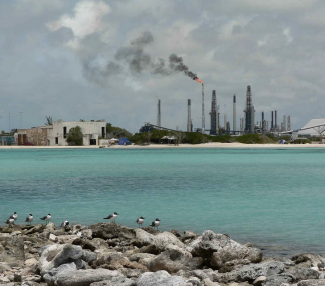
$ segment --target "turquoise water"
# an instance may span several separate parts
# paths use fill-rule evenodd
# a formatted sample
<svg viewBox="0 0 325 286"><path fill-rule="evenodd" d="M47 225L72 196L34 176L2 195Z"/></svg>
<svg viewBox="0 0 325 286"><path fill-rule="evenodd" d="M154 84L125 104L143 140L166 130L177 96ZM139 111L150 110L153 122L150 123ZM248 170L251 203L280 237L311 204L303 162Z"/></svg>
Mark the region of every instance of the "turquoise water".
<svg viewBox="0 0 325 286"><path fill-rule="evenodd" d="M324 185L325 149L202 149L194 148L189 149L40 149L0 150L0 191L1 199L0 217L3 223L15 210L18 214L18 223L23 223L29 213L34 214L34 223L42 222L37 219L51 212L53 222L58 224L66 219L74 223L89 224L104 221L102 218L115 211L120 214L116 222L132 227L136 227L135 219L143 215L146 219L144 224L148 225L157 217L161 219L161 230L192 230L201 232L207 228L219 233L226 233L236 240L243 242L251 242L264 249L266 255L290 255L307 251L324 254L325 226L325 198Z"/></svg>

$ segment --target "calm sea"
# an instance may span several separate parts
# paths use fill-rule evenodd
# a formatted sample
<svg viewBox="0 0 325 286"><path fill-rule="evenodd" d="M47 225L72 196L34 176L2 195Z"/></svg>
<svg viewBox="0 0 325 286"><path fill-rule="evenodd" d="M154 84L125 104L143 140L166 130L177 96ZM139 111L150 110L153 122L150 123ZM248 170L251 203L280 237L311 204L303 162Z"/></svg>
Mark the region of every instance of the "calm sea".
<svg viewBox="0 0 325 286"><path fill-rule="evenodd" d="M144 224L148 225L157 217L161 219L161 230L192 230L200 233L207 229L226 234L243 243L250 242L263 249L266 255L290 255L307 251L325 255L325 149L204 149L194 148L190 149L62 149L0 150L0 184L1 206L0 211L1 225L15 210L18 214L18 223L23 223L29 212L35 216L34 223L42 222L37 219L51 212L53 222L59 224L66 219L73 223L90 224L104 221L103 218L115 211L119 213L117 222L130 227L136 227L135 219L143 215L146 219Z"/></svg>

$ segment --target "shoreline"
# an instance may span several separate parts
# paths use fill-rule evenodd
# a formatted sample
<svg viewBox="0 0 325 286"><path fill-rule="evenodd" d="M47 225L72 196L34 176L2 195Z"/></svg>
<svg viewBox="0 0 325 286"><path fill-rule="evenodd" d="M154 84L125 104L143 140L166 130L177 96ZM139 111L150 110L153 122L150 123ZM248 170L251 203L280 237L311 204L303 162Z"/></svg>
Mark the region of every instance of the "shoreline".
<svg viewBox="0 0 325 286"><path fill-rule="evenodd" d="M9 283L13 286L20 285L43 286L103 286L107 285L134 286L163 286L170 285L189 286L247 286L251 285L280 286L288 285L303 286L325 285L324 273L325 258L320 255L309 253L297 254L290 258L282 257L265 257L261 249L251 243L241 244L227 235L206 230L201 234L190 231L186 231L182 234L175 230L161 232L150 227L138 228L131 228L115 223L98 223L87 226L74 223L64 227L57 227L51 222L47 224L27 225L17 225L0 227L0 283ZM26 282L21 285L14 282Z"/></svg>
<svg viewBox="0 0 325 286"><path fill-rule="evenodd" d="M164 149L201 148L210 148L225 149L229 148L248 149L271 148L271 149L278 148L288 149L295 148L325 148L325 144L255 144L233 143L217 143L212 143L190 144L182 144L178 145L170 144L157 144L143 145L113 145L109 147L101 148L104 149ZM94 146L0 146L0 150L13 149L99 149L98 145Z"/></svg>

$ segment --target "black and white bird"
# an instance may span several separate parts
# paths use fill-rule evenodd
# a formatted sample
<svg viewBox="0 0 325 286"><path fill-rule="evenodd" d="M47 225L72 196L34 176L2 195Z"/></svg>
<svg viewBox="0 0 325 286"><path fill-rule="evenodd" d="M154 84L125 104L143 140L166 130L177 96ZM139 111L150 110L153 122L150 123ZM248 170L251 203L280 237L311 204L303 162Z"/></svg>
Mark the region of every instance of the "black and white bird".
<svg viewBox="0 0 325 286"><path fill-rule="evenodd" d="M62 222L61 227L65 228L65 227L69 226L69 221L65 220L66 221Z"/></svg>
<svg viewBox="0 0 325 286"><path fill-rule="evenodd" d="M102 219L108 219L114 222L115 224L114 220L117 218L118 214L117 212L113 212L115 213L111 214L105 218Z"/></svg>
<svg viewBox="0 0 325 286"><path fill-rule="evenodd" d="M31 214L29 214L28 218L27 216L25 222L30 223L30 225L33 220L33 215Z"/></svg>
<svg viewBox="0 0 325 286"><path fill-rule="evenodd" d="M141 216L141 217L136 220L137 224L138 222L139 227L141 227L143 223L145 218Z"/></svg>
<svg viewBox="0 0 325 286"><path fill-rule="evenodd" d="M15 213L9 217L12 219L14 219L14 221L16 221L18 217L18 216L17 212L13 212Z"/></svg>
<svg viewBox="0 0 325 286"><path fill-rule="evenodd" d="M44 220L46 221L46 225L51 218L51 215L49 214L39 219Z"/></svg>
<svg viewBox="0 0 325 286"><path fill-rule="evenodd" d="M5 223L9 225L9 227L13 227L11 226L14 225L15 220L14 219L10 217L10 219L9 217Z"/></svg>
<svg viewBox="0 0 325 286"><path fill-rule="evenodd" d="M157 227L157 231L160 224L160 219L158 218L156 218L156 220L152 222L153 223L149 226L156 228L154 227Z"/></svg>

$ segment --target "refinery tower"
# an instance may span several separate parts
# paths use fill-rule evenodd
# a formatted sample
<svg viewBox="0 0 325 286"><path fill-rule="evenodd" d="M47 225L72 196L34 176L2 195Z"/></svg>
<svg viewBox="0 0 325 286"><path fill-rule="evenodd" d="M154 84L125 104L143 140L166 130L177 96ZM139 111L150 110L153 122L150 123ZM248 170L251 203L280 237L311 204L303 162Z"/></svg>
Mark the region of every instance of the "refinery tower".
<svg viewBox="0 0 325 286"><path fill-rule="evenodd" d="M252 97L251 90L251 86L247 86L246 101L246 107L244 111L245 115L245 133L254 133L254 111L255 113L254 107L252 104Z"/></svg>

